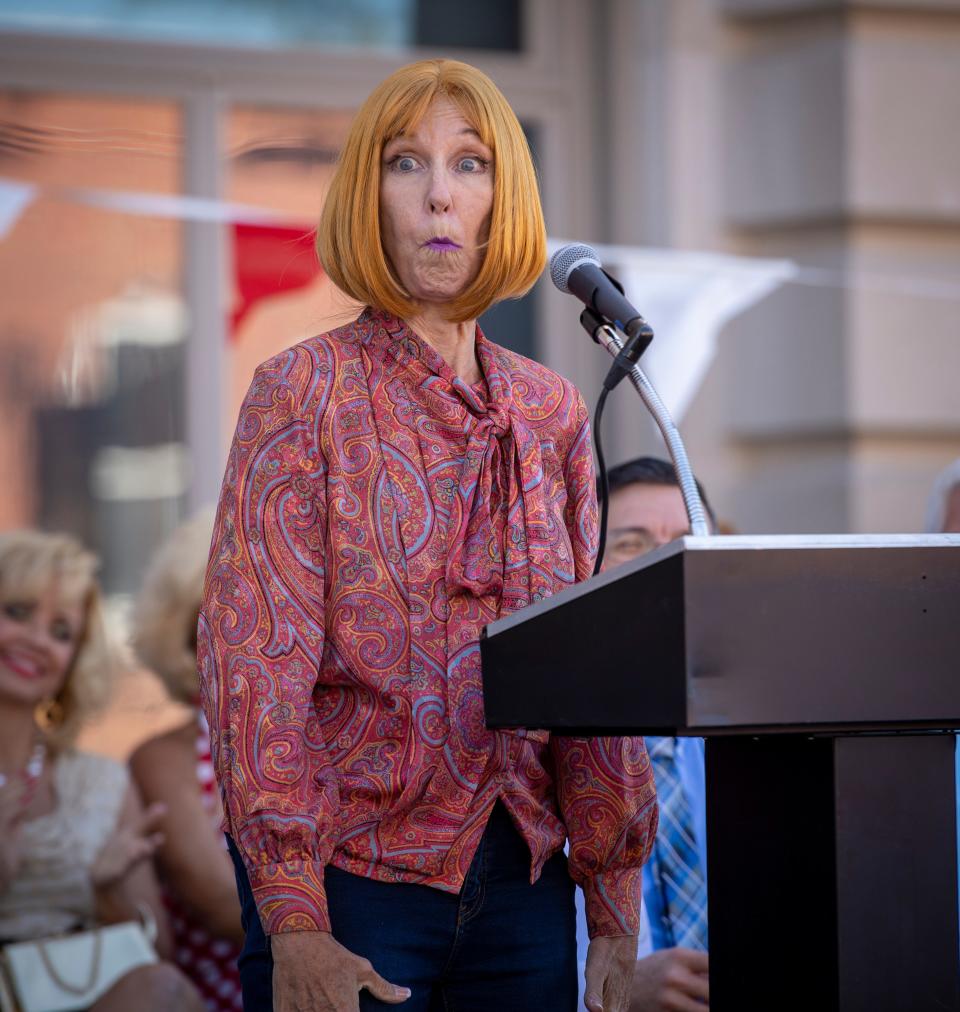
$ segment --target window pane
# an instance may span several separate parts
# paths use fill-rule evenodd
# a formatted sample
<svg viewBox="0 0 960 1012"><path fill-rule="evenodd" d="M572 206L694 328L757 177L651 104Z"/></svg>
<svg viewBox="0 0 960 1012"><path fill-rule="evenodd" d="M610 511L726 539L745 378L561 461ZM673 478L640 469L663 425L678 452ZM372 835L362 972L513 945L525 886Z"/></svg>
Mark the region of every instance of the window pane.
<svg viewBox="0 0 960 1012"><path fill-rule="evenodd" d="M520 50L521 0L387 0L307 0L246 0L242 4L232 0L32 0L28 5L19 0L0 0L0 27L22 30L52 31L87 37L106 36L268 48L362 46L401 48L417 45Z"/></svg>
<svg viewBox="0 0 960 1012"><path fill-rule="evenodd" d="M339 151L354 113L345 109L298 109L240 106L230 112L227 131L228 161L226 191L229 201L273 211L279 216L275 224L235 223L232 232L233 289L229 387L225 401L228 431L232 430L244 394L257 364L312 334L324 332L356 316L358 308L333 286L320 267L314 249L314 232Z"/></svg>
<svg viewBox="0 0 960 1012"><path fill-rule="evenodd" d="M416 20L414 40L417 45L444 48L455 47L519 52L522 48L522 5L520 0L476 0L469 2L452 3L448 0L419 0L416 4Z"/></svg>
<svg viewBox="0 0 960 1012"><path fill-rule="evenodd" d="M290 0L278 4L275 0L131 0L32 0L28 5L19 0L0 0L0 27L61 32L83 36L106 35L162 41L191 41L215 44L266 47L360 45L400 46L411 42L414 0Z"/></svg>
<svg viewBox="0 0 960 1012"><path fill-rule="evenodd" d="M0 496L0 527L35 525L73 532L101 554L104 588L111 593L134 592L150 552L180 518L187 480L181 388L186 315L181 292L181 226L178 221L146 213L133 189L164 195L178 194L181 171L179 111L172 103L8 91L0 93L3 144L0 150L0 364L0 454L6 465Z"/></svg>

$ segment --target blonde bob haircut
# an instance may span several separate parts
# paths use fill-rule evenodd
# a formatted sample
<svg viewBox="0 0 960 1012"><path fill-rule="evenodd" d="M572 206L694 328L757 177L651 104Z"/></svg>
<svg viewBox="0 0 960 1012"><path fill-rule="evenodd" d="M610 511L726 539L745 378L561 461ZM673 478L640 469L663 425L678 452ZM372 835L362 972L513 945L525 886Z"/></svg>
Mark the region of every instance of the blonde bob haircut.
<svg viewBox="0 0 960 1012"><path fill-rule="evenodd" d="M119 654L107 635L96 574L100 560L70 535L25 529L0 533L0 601L5 605L34 602L49 588L55 584L61 603L82 606L83 622L64 682L55 699L47 702L47 713L39 718L51 748L58 750L72 746L85 723L105 705L117 673Z"/></svg>
<svg viewBox="0 0 960 1012"><path fill-rule="evenodd" d="M317 251L324 268L335 284L352 298L405 319L417 313L417 303L402 286L383 249L380 220L380 185L383 148L388 141L417 127L433 100L441 96L450 99L493 154L494 188L488 246L477 277L450 305L449 319L458 323L476 318L495 302L524 295L542 273L546 259L546 236L536 174L528 146L518 120L499 89L484 73L463 62L434 58L404 66L378 85L362 106L351 127L326 198L317 235Z"/></svg>

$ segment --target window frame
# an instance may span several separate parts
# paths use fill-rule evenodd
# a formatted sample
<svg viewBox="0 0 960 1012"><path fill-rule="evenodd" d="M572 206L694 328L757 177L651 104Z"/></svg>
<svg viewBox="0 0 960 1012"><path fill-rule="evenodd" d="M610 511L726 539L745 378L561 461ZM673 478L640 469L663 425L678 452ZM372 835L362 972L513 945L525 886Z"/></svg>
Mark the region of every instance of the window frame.
<svg viewBox="0 0 960 1012"><path fill-rule="evenodd" d="M551 236L603 239L600 216L604 160L588 156L603 147L602 118L593 116L598 89L596 22L588 6L577 0L526 0L523 11L526 49L518 54L461 49L446 51L416 47L399 51L357 48L261 50L35 32L0 32L0 87L43 92L69 92L178 101L183 115L183 196L223 199L225 186L224 136L228 114L234 105L349 108L358 106L376 83L397 68L416 59L450 55L478 66L498 83L521 120L535 124L540 145L544 209ZM231 426L225 420L228 279L230 265L225 229L218 224L186 222L184 232L184 293L191 323L187 347L186 434L192 473L188 504L190 511L217 499ZM585 365L575 314L541 284L537 293L539 329L535 342L539 358L576 381L592 382L593 369Z"/></svg>

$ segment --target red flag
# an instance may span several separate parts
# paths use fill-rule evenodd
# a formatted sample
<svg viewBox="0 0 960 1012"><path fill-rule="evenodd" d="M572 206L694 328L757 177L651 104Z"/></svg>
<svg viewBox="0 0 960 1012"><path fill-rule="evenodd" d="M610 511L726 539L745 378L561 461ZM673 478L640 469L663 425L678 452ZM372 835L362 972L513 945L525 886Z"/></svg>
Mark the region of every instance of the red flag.
<svg viewBox="0 0 960 1012"><path fill-rule="evenodd" d="M234 264L237 298L231 321L231 337L235 337L242 320L259 300L309 285L322 274L322 268L316 256L313 230L284 226L235 223L234 228Z"/></svg>

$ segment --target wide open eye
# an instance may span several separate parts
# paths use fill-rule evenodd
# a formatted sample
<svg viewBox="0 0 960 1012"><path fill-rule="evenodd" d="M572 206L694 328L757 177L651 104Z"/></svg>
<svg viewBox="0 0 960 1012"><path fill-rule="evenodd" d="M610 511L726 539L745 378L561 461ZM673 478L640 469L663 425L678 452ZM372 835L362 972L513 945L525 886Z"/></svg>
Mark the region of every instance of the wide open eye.
<svg viewBox="0 0 960 1012"><path fill-rule="evenodd" d="M488 165L487 161L475 156L467 156L460 159L458 163L458 169L467 174L475 174L484 172Z"/></svg>
<svg viewBox="0 0 960 1012"><path fill-rule="evenodd" d="M413 171L417 168L418 164L415 159L410 156L404 156L400 155L390 160L389 167L394 171L401 173L408 173Z"/></svg>

